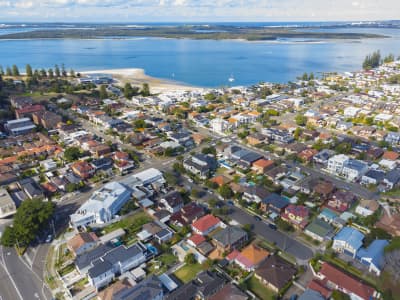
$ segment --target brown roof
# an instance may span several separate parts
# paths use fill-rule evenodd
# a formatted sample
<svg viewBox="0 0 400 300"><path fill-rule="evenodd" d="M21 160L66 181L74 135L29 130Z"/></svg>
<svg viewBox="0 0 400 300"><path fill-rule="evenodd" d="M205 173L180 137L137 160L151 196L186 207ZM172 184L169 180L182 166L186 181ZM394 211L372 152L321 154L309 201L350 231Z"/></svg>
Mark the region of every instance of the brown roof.
<svg viewBox="0 0 400 300"><path fill-rule="evenodd" d="M230 183L232 180L227 177L223 175L219 175L214 177L213 178L209 180L219 185L219 186L223 186L222 185Z"/></svg>
<svg viewBox="0 0 400 300"><path fill-rule="evenodd" d="M132 287L132 286L127 279L124 279L124 280L116 282L98 294L98 298L101 300L113 300L115 295L116 294L122 290L126 288L128 288Z"/></svg>
<svg viewBox="0 0 400 300"><path fill-rule="evenodd" d="M272 255L265 260L260 266L260 267L256 269L256 274L264 280L274 286L279 290L283 288L292 278L296 273L296 268L276 255Z"/></svg>
<svg viewBox="0 0 400 300"><path fill-rule="evenodd" d="M320 181L314 188L314 192L318 194L327 195L333 192L335 187L331 182L325 181Z"/></svg>
<svg viewBox="0 0 400 300"><path fill-rule="evenodd" d="M383 159L392 160L397 160L399 157L400 156L399 153L392 151L385 151L382 157Z"/></svg>
<svg viewBox="0 0 400 300"><path fill-rule="evenodd" d="M249 298L248 296L232 283L228 283L220 290L215 294L208 299L210 300L245 300Z"/></svg>
<svg viewBox="0 0 400 300"><path fill-rule="evenodd" d="M85 232L81 232L83 233L79 233L72 238L67 242L67 244L74 252L86 243L94 242L98 240L98 238L94 232L89 232L91 233Z"/></svg>

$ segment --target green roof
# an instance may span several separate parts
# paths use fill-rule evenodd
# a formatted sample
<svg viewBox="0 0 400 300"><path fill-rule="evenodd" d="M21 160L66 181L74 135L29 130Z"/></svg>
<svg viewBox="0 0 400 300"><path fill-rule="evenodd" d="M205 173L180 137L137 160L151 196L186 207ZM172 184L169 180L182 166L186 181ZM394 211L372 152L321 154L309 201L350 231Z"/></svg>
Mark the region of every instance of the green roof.
<svg viewBox="0 0 400 300"><path fill-rule="evenodd" d="M333 227L328 223L320 219L317 218L307 226L305 230L306 230L315 234L319 236L324 237L330 233L333 229Z"/></svg>

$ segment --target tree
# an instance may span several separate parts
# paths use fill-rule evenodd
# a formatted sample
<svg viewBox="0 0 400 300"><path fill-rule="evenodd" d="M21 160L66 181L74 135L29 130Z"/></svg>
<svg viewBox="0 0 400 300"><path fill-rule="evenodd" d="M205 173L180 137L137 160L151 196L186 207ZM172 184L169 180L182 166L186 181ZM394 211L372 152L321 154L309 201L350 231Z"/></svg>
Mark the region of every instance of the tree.
<svg viewBox="0 0 400 300"><path fill-rule="evenodd" d="M216 151L215 147L213 147L209 146L211 147L206 147L202 149L202 153L208 155L206 154L211 154L215 156L216 156Z"/></svg>
<svg viewBox="0 0 400 300"><path fill-rule="evenodd" d="M54 70L55 74L55 75L57 78L60 77L61 73L58 65L56 63L55 68L55 72Z"/></svg>
<svg viewBox="0 0 400 300"><path fill-rule="evenodd" d="M79 147L76 147L72 146L74 147L69 147L65 149L64 153L64 157L67 161L71 162L76 160L81 157L81 152Z"/></svg>
<svg viewBox="0 0 400 300"><path fill-rule="evenodd" d="M52 68L51 67L48 71L48 77L51 79L55 78L54 77L54 72Z"/></svg>
<svg viewBox="0 0 400 300"><path fill-rule="evenodd" d="M13 247L15 244L16 240L14 228L10 226L7 226L4 230L4 231L1 237L1 244L4 246L9 247Z"/></svg>
<svg viewBox="0 0 400 300"><path fill-rule="evenodd" d="M42 68L39 73L40 77L42 78L46 78L47 77L47 73L45 69Z"/></svg>
<svg viewBox="0 0 400 300"><path fill-rule="evenodd" d="M335 151L338 153L342 154L346 154L350 153L350 152L352 148L352 147L351 143L345 142L341 142L343 143L339 143L335 148Z"/></svg>
<svg viewBox="0 0 400 300"><path fill-rule="evenodd" d="M381 62L381 58L380 51L378 50L369 55L366 56L362 65L363 69L368 70L375 68L379 66Z"/></svg>
<svg viewBox="0 0 400 300"><path fill-rule="evenodd" d="M3 67L0 65L0 75L4 76L5 75Z"/></svg>
<svg viewBox="0 0 400 300"><path fill-rule="evenodd" d="M151 95L150 90L149 84L147 83L143 83L141 92L142 96L146 97Z"/></svg>
<svg viewBox="0 0 400 300"><path fill-rule="evenodd" d="M137 95L138 89L137 87L133 88L130 83L126 83L123 90L124 92L124 94L125 98L130 99L134 96Z"/></svg>
<svg viewBox="0 0 400 300"><path fill-rule="evenodd" d="M14 64L12 67L12 75L14 76L18 76L20 75L18 67Z"/></svg>
<svg viewBox="0 0 400 300"><path fill-rule="evenodd" d="M168 185L173 186L178 184L178 176L174 174L169 172L165 172L164 175L166 181Z"/></svg>
<svg viewBox="0 0 400 300"><path fill-rule="evenodd" d="M100 88L100 90L99 95L100 99L106 99L108 97L108 93L107 92L106 87L105 85L101 85Z"/></svg>
<svg viewBox="0 0 400 300"><path fill-rule="evenodd" d="M6 76L12 76L12 72L10 67L7 67L6 70Z"/></svg>
<svg viewBox="0 0 400 300"><path fill-rule="evenodd" d="M299 114L295 117L295 121L297 125L301 126L305 126L307 122L307 117L303 115Z"/></svg>
<svg viewBox="0 0 400 300"><path fill-rule="evenodd" d="M65 68L65 66L66 65L62 64L61 71L61 73L63 77L67 77L67 72Z"/></svg>
<svg viewBox="0 0 400 300"><path fill-rule="evenodd" d="M390 63L394 61L395 60L395 56L392 54L390 54L386 56L383 60L384 63Z"/></svg>
<svg viewBox="0 0 400 300"><path fill-rule="evenodd" d="M193 253L189 253L185 256L184 260L186 264L191 265L195 264L196 262L196 258L194 254Z"/></svg>
<svg viewBox="0 0 400 300"><path fill-rule="evenodd" d="M68 183L65 188L65 189L67 193L71 193L77 190L78 188L79 190L79 185L72 183Z"/></svg>
<svg viewBox="0 0 400 300"><path fill-rule="evenodd" d="M225 184L221 186L218 190L219 194L225 199L231 198L233 196L233 192L231 188L227 185Z"/></svg>
<svg viewBox="0 0 400 300"><path fill-rule="evenodd" d="M184 174L185 173L185 169L182 163L176 162L173 165L173 170L178 173L180 174Z"/></svg>
<svg viewBox="0 0 400 300"><path fill-rule="evenodd" d="M70 73L69 71L70 75L70 77L75 77L75 71L72 69L70 69Z"/></svg>
<svg viewBox="0 0 400 300"><path fill-rule="evenodd" d="M35 199L28 201L24 201L18 209L14 217L13 225L12 229L7 229L6 238L1 240L2 244L10 246L12 243L16 244L20 247L25 247L29 245L35 238L38 232L46 226L54 211L55 205L51 202L44 202L40 200Z"/></svg>
<svg viewBox="0 0 400 300"><path fill-rule="evenodd" d="M26 74L28 77L32 77L33 75L32 69L30 65L28 63L26 66Z"/></svg>
<svg viewBox="0 0 400 300"><path fill-rule="evenodd" d="M146 124L144 120L142 119L138 119L134 121L134 125L135 129L138 129L145 128Z"/></svg>
<svg viewBox="0 0 400 300"><path fill-rule="evenodd" d="M377 239L382 239L389 240L393 237L391 235L384 230L380 228L371 228L370 232L366 235L363 241L365 247L368 247L373 241Z"/></svg>

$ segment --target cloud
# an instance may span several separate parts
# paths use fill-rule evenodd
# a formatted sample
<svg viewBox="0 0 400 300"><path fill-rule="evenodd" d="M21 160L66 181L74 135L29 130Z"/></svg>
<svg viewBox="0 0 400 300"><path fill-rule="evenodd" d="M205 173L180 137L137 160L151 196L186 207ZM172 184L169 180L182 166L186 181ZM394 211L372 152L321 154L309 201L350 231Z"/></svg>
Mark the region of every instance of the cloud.
<svg viewBox="0 0 400 300"><path fill-rule="evenodd" d="M232 21L296 21L300 20L311 21L369 20L386 19L398 19L398 11L400 11L400 0L337 0L333 1L329 0L0 0L0 19L7 20L7 16L12 12L20 16L23 21L31 20L41 21L44 15L55 21L117 21L124 22L147 21L213 21L227 20ZM25 20L24 16L31 17ZM18 21L14 19L10 21Z"/></svg>

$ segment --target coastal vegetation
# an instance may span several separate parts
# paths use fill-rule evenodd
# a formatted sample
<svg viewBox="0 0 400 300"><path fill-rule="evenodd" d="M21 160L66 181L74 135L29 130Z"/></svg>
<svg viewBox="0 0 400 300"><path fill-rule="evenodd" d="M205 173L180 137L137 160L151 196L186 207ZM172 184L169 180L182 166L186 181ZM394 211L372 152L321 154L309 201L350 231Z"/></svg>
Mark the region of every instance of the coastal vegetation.
<svg viewBox="0 0 400 300"><path fill-rule="evenodd" d="M383 64L386 63L390 63L395 61L395 57L394 54L389 54L383 58L382 58L379 50L372 52L372 54L368 54L365 58L362 66L364 70L369 70L378 67Z"/></svg>
<svg viewBox="0 0 400 300"><path fill-rule="evenodd" d="M241 39L250 41L273 40L280 38L299 38L322 39L350 39L373 38L385 37L377 34L353 33L331 32L301 31L295 28L276 27L272 28L260 27L248 27L221 25L212 25L205 27L201 25L193 26L183 26L156 26L146 27L126 28L107 26L99 27L95 27L90 30L77 29L59 30L40 30L29 32L25 32L2 35L0 39L63 39L67 38L72 39L95 39L110 38L149 37L201 39L212 39L216 40L231 39Z"/></svg>

